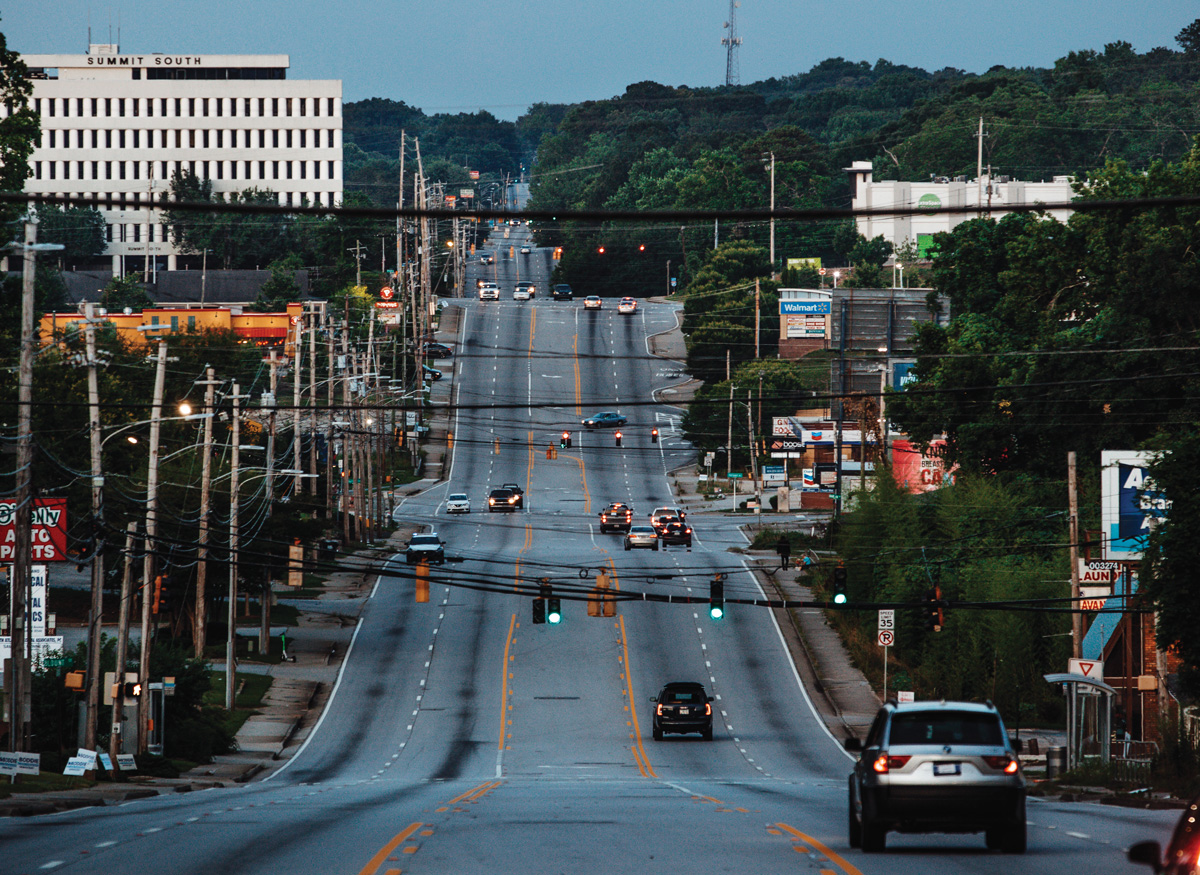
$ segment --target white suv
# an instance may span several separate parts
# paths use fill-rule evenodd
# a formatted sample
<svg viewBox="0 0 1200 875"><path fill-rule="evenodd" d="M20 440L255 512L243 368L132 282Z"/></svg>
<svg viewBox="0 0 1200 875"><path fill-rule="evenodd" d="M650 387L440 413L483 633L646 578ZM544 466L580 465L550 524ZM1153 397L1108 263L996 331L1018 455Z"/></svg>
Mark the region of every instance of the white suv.
<svg viewBox="0 0 1200 875"><path fill-rule="evenodd" d="M499 300L500 296L499 288L497 284L489 282L485 282L479 289L479 300Z"/></svg>

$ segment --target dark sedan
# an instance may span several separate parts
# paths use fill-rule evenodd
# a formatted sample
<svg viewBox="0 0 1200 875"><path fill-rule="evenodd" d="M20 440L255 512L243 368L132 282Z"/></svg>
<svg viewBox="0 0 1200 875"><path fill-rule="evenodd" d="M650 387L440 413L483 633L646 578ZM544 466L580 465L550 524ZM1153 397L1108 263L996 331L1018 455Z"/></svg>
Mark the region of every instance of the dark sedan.
<svg viewBox="0 0 1200 875"><path fill-rule="evenodd" d="M614 412L609 411L598 413L581 421L584 428L604 428L622 426L627 423L627 419L624 415Z"/></svg>

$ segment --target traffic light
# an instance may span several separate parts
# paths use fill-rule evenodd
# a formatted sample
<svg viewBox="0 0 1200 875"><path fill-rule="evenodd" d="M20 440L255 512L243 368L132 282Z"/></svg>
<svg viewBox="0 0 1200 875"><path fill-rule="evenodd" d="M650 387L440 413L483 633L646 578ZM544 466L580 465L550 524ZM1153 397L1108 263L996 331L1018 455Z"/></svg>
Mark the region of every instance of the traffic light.
<svg viewBox="0 0 1200 875"><path fill-rule="evenodd" d="M709 613L711 618L715 620L719 620L723 618L725 612L724 603L724 575L717 574L710 583L710 606Z"/></svg>
<svg viewBox="0 0 1200 875"><path fill-rule="evenodd" d="M570 431L563 431L560 438L560 448L571 448L572 444L572 439Z"/></svg>
<svg viewBox="0 0 1200 875"><path fill-rule="evenodd" d="M558 597L549 597L546 601L547 606L546 617L546 621L551 624L557 624L561 622L562 618L562 614L560 600Z"/></svg>
<svg viewBox="0 0 1200 875"><path fill-rule="evenodd" d="M945 603L941 598L940 587L934 586L927 590L923 607L924 623L926 630L932 632L940 632L944 623L943 607Z"/></svg>
<svg viewBox="0 0 1200 875"><path fill-rule="evenodd" d="M833 572L833 585L834 593L833 600L835 604L844 604L848 601L847 592L847 571L842 561L839 561Z"/></svg>
<svg viewBox="0 0 1200 875"><path fill-rule="evenodd" d="M619 430L615 432L615 447L622 447L622 434Z"/></svg>
<svg viewBox="0 0 1200 875"><path fill-rule="evenodd" d="M604 255L605 251L605 247L604 246L600 246L599 248L598 246L598 254Z"/></svg>
<svg viewBox="0 0 1200 875"><path fill-rule="evenodd" d="M651 439L652 443L657 443L659 438L659 432L657 428L653 428L651 432Z"/></svg>
<svg viewBox="0 0 1200 875"><path fill-rule="evenodd" d="M537 624L547 623L549 602L553 601L557 605L557 599L552 599L552 588L548 583L544 582L539 586L539 596L533 600L533 622ZM558 620L554 620L551 622L558 622Z"/></svg>
<svg viewBox="0 0 1200 875"><path fill-rule="evenodd" d="M125 698L139 697L141 694L141 684L137 682L125 682L123 685L123 694Z"/></svg>
<svg viewBox="0 0 1200 875"><path fill-rule="evenodd" d="M644 252L646 248L645 244L643 243L644 244L639 244L639 252Z"/></svg>

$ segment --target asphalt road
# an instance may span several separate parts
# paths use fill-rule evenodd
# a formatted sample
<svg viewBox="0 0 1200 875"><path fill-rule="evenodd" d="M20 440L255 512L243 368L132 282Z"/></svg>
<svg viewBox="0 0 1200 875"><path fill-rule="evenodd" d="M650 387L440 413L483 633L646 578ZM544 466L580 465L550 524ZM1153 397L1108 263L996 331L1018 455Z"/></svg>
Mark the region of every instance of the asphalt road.
<svg viewBox="0 0 1200 875"><path fill-rule="evenodd" d="M646 336L675 324L670 305L644 304L634 316L546 299L547 252L518 255L494 266L503 290L519 270L540 287L532 303L468 301L453 365L458 388L453 461L446 482L404 502L398 515L438 530L455 561L432 571L429 603L416 603L410 570L397 563L380 580L367 604L336 690L321 723L286 766L257 784L0 823L0 872L155 873L734 872L894 873L1131 872L1122 850L1138 838L1164 838L1176 814L1030 800L1030 852L1020 860L985 851L982 836L889 836L887 854L867 856L847 846L845 784L851 762L815 718L769 612L734 606L720 622L685 597L706 598L713 573L727 572L727 597L758 592L736 551L745 541L719 517L693 516L695 547L625 552L620 534L599 535L597 513L610 500L630 503L639 519L671 499L667 472L690 458L671 407L637 406L674 379L647 351ZM671 680L699 680L718 698L714 741L676 736L652 741L650 697ZM576 593L602 569L612 574L621 597L669 593L678 602L620 601L612 618L591 617ZM547 578L563 598L564 620L558 626L532 624L530 600L513 589ZM528 495L525 511L491 515L484 510L489 487L517 481ZM581 418L607 408L629 416L620 448L610 432L583 431ZM466 492L475 507L470 515L446 516L443 502L449 492ZM546 458L564 428L573 431L573 447Z"/></svg>

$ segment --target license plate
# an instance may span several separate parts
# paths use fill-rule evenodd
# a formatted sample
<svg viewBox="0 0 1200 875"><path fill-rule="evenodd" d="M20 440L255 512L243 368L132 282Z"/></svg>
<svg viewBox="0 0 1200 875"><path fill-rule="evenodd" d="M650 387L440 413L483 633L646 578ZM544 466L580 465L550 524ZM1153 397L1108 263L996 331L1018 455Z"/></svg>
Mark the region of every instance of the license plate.
<svg viewBox="0 0 1200 875"><path fill-rule="evenodd" d="M678 710L681 716L686 716L690 714L690 709L686 707L682 707Z"/></svg>
<svg viewBox="0 0 1200 875"><path fill-rule="evenodd" d="M960 763L935 763L933 767L935 776L957 775L961 773L960 767Z"/></svg>

